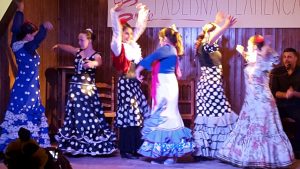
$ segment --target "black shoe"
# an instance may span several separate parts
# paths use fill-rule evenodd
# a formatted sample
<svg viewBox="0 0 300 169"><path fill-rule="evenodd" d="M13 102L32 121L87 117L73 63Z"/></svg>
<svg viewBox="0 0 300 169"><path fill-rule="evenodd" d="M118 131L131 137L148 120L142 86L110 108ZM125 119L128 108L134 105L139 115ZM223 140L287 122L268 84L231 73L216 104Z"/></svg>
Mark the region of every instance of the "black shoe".
<svg viewBox="0 0 300 169"><path fill-rule="evenodd" d="M129 153L122 153L121 156L121 158L133 159L137 159L139 158Z"/></svg>
<svg viewBox="0 0 300 169"><path fill-rule="evenodd" d="M138 158L143 156L142 155L136 152L132 154L134 156Z"/></svg>
<svg viewBox="0 0 300 169"><path fill-rule="evenodd" d="M214 159L208 158L210 157L198 156L193 156L193 158L195 162L204 161L210 161Z"/></svg>

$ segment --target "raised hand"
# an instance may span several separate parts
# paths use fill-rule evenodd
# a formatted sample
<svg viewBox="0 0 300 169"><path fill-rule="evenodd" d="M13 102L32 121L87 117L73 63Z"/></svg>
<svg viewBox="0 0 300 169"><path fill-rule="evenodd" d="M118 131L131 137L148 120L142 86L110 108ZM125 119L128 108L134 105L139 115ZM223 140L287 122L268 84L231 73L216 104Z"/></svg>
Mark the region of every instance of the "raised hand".
<svg viewBox="0 0 300 169"><path fill-rule="evenodd" d="M24 4L23 0L16 0L14 1L17 6L17 10L23 12L24 8Z"/></svg>
<svg viewBox="0 0 300 169"><path fill-rule="evenodd" d="M51 22L47 21L43 23L44 28L48 30L52 30L53 28L53 26Z"/></svg>
<svg viewBox="0 0 300 169"><path fill-rule="evenodd" d="M138 10L145 9L143 10L148 10L147 6L141 3L138 3L136 6L136 7Z"/></svg>
<svg viewBox="0 0 300 169"><path fill-rule="evenodd" d="M122 10L123 8L123 3L121 2L119 3L118 3L113 7L114 11L118 12Z"/></svg>
<svg viewBox="0 0 300 169"><path fill-rule="evenodd" d="M238 45L237 44L236 49L239 53L243 55L244 53L244 47L242 45Z"/></svg>
<svg viewBox="0 0 300 169"><path fill-rule="evenodd" d="M228 28L234 25L237 21L238 20L234 17L230 15L228 15L225 20L224 26Z"/></svg>

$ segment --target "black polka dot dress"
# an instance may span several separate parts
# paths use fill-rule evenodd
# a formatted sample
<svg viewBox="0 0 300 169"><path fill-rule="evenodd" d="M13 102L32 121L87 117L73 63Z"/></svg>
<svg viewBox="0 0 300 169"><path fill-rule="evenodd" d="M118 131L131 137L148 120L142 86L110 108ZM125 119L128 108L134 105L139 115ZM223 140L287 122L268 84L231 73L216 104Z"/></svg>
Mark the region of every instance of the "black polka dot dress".
<svg viewBox="0 0 300 169"><path fill-rule="evenodd" d="M197 83L195 101L196 99L196 114L194 132L194 137L196 144L196 150L194 153L195 156L202 156L210 158L215 158L216 153L223 143L227 136L232 130L237 119L237 115L233 112L223 89L222 76L221 54L217 44L210 45L206 44L202 44L197 52L197 57L199 58L201 66L201 75Z"/></svg>
<svg viewBox="0 0 300 169"><path fill-rule="evenodd" d="M69 87L68 98L66 106L66 112L63 127L59 131L56 137L59 143L59 148L63 151L75 155L79 154L82 155L97 155L110 154L116 150L115 146L116 136L104 119L104 114L97 89L95 85L95 69L84 69L83 66L85 59L82 59L81 55L77 52L75 60L75 74L72 78ZM95 53L87 59L91 61L95 59L94 57Z"/></svg>
<svg viewBox="0 0 300 169"><path fill-rule="evenodd" d="M121 128L132 127L136 126L141 127L143 122L143 114L148 111L148 106L146 98L142 92L139 81L135 79L127 78L125 76L121 76L119 79L118 84L118 95L117 114L115 123L117 127Z"/></svg>

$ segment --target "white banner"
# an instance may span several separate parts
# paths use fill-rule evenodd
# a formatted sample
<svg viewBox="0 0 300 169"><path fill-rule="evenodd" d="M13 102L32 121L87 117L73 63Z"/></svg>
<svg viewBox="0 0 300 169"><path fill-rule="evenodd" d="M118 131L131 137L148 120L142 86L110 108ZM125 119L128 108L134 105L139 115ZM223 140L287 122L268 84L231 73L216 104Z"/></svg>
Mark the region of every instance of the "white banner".
<svg viewBox="0 0 300 169"><path fill-rule="evenodd" d="M0 0L0 21L2 20L2 16L3 17L11 2L11 0Z"/></svg>
<svg viewBox="0 0 300 169"><path fill-rule="evenodd" d="M121 13L121 18L127 18L133 27L137 16L137 9L135 8L136 4L141 3L145 4L150 9L148 27L164 27L169 26L174 23L179 27L200 27L208 22L214 21L215 14L219 11L221 11L234 16L239 20L235 26L237 28L300 28L300 23L299 19L300 15L300 0L108 0L108 26L111 27L110 16L110 9L116 4L123 1L124 5L124 9Z"/></svg>

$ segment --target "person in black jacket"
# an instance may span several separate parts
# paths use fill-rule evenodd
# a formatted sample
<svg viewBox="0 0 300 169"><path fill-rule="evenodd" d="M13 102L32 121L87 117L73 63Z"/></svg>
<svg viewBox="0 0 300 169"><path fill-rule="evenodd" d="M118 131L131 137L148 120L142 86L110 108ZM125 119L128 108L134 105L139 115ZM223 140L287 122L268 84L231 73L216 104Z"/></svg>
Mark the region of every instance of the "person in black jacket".
<svg viewBox="0 0 300 169"><path fill-rule="evenodd" d="M300 76L299 53L293 48L286 48L283 52L282 57L282 61L283 65L276 68L272 70L270 81L270 87L273 94L276 100L277 105L281 119L289 117L295 121L297 127L294 140L291 140L295 154L296 158L299 158L300 154L300 144L299 146L300 140Z"/></svg>

